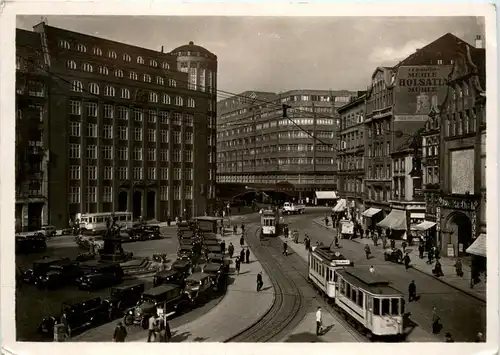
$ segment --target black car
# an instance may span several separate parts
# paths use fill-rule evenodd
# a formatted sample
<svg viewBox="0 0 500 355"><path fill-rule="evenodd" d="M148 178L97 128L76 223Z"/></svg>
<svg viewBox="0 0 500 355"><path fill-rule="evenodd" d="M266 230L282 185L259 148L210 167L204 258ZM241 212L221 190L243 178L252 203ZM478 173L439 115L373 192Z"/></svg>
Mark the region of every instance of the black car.
<svg viewBox="0 0 500 355"><path fill-rule="evenodd" d="M166 270L160 271L155 274L153 278L153 282L154 288L163 284L174 284L179 285L182 289L184 286L184 280L187 275L180 271L176 269L172 269L170 270Z"/></svg>
<svg viewBox="0 0 500 355"><path fill-rule="evenodd" d="M159 226L154 225L150 225L143 223L139 223L133 225L131 229L129 230L129 234L133 240L140 241L159 239L161 238L160 230Z"/></svg>
<svg viewBox="0 0 500 355"><path fill-rule="evenodd" d="M50 266L54 265L71 263L71 260L68 258L55 258L45 257L41 259L34 262L32 268L23 273L23 280L25 283L29 283L33 284L41 277L45 276L50 267Z"/></svg>
<svg viewBox="0 0 500 355"><path fill-rule="evenodd" d="M219 245L204 245L203 248L209 251L207 252L213 254L214 254L222 252L221 251L221 246Z"/></svg>
<svg viewBox="0 0 500 355"><path fill-rule="evenodd" d="M214 292L218 292L224 290L225 286L227 282L228 273L226 268L224 264L216 263L208 263L203 267L202 272L211 276L212 288Z"/></svg>
<svg viewBox="0 0 500 355"><path fill-rule="evenodd" d="M124 274L122 269L119 263L92 261L80 264L83 270L84 275L78 278L77 281L78 287L83 290L97 289L109 286L115 284L121 284Z"/></svg>
<svg viewBox="0 0 500 355"><path fill-rule="evenodd" d="M203 239L206 240L218 240L217 234L208 232L204 232L203 235Z"/></svg>
<svg viewBox="0 0 500 355"><path fill-rule="evenodd" d="M37 288L46 290L59 288L70 284L74 284L77 278L83 275L83 272L78 263L68 260L64 262L53 265L50 265L47 271L44 276L39 276L35 281Z"/></svg>
<svg viewBox="0 0 500 355"><path fill-rule="evenodd" d="M207 263L213 263L223 265L224 269L224 272L228 273L229 271L230 263L231 263L230 259L224 256L223 254L219 253L209 253Z"/></svg>
<svg viewBox="0 0 500 355"><path fill-rule="evenodd" d="M396 248L391 249L391 248L384 250L384 259L387 261L389 261L397 263L403 263L403 259L404 257L403 253L400 249Z"/></svg>
<svg viewBox="0 0 500 355"><path fill-rule="evenodd" d="M194 254L194 246L192 245L180 245L178 249L177 254L178 258L183 259L189 259L193 258Z"/></svg>
<svg viewBox="0 0 500 355"><path fill-rule="evenodd" d="M191 238L182 238L180 239L179 240L179 245L181 246L186 245L190 246L188 245L192 245L194 244L194 240Z"/></svg>
<svg viewBox="0 0 500 355"><path fill-rule="evenodd" d="M135 284L113 287L110 292L110 297L105 299L105 301L108 305L110 314L109 315L110 319L115 319L123 316L128 308L133 307L141 298L141 296L145 289L145 283L135 283Z"/></svg>
<svg viewBox="0 0 500 355"><path fill-rule="evenodd" d="M173 270L177 271L182 274L183 277L187 277L188 275L192 273L193 264L190 260L182 259L177 259L172 263L171 268Z"/></svg>
<svg viewBox="0 0 500 355"><path fill-rule="evenodd" d="M101 324L111 320L109 317L109 305L101 299L103 298L98 297L75 303L63 303L61 314L56 316L45 317L42 321L38 328L39 332L48 337L53 338L54 334L54 326L60 323L63 314L66 314L66 317L70 334L73 334L78 331L88 327Z"/></svg>
<svg viewBox="0 0 500 355"><path fill-rule="evenodd" d="M212 239L204 239L203 242L203 246L219 246L219 250L220 248L220 241Z"/></svg>
<svg viewBox="0 0 500 355"><path fill-rule="evenodd" d="M31 236L16 236L15 241L15 254L22 254L36 252L45 251L47 247L46 241L46 237L42 235L35 235Z"/></svg>

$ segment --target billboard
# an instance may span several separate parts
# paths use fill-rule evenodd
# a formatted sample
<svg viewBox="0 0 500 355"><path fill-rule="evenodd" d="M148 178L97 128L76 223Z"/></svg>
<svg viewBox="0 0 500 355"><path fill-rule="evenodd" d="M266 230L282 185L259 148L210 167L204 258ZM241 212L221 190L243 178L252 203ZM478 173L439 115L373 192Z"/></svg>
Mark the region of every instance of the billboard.
<svg viewBox="0 0 500 355"><path fill-rule="evenodd" d="M452 65L431 65L427 66L399 66L394 84L395 103L393 113L395 117L395 121L426 121L431 110L433 108L437 111L440 104L442 104L447 92L447 87L448 77L452 69Z"/></svg>
<svg viewBox="0 0 500 355"><path fill-rule="evenodd" d="M462 150L457 150L451 151L450 158L451 167L450 171L451 185L451 194L474 194L474 163L475 153L474 149L464 149Z"/></svg>

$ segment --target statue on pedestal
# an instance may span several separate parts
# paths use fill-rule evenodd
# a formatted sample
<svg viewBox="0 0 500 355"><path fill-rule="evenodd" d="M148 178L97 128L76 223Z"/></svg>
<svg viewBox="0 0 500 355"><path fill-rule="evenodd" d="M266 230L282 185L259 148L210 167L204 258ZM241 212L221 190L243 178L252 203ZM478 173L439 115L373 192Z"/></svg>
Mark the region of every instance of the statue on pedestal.
<svg viewBox="0 0 500 355"><path fill-rule="evenodd" d="M117 217L112 214L110 218L106 221L107 229L105 234L103 237L104 245L100 252L100 261L107 261L120 262L125 261L131 258L133 254L124 252L120 235L120 231L122 226L117 225Z"/></svg>

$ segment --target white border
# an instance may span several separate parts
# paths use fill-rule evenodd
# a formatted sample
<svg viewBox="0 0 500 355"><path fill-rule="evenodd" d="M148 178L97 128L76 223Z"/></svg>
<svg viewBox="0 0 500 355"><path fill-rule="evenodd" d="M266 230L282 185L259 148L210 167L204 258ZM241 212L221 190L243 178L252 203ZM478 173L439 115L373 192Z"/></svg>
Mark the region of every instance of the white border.
<svg viewBox="0 0 500 355"><path fill-rule="evenodd" d="M437 344L433 343L369 344L318 343L314 344L255 344L251 346L243 344L227 344L223 348L217 343L189 344L172 343L164 345L152 343L146 347L148 351L175 353L229 353L241 355L265 351L269 353L284 352L288 355L299 354L313 350L318 352L351 354L359 352L386 353L396 352L413 353L491 354L497 352L498 344L498 250L498 154L497 135L498 131L497 82L497 40L495 6L482 3L447 3L438 4L427 2L416 4L390 3L340 4L291 4L275 3L271 4L201 3L172 3L168 4L152 1L141 5L115 1L77 1L55 0L51 1L21 1L0 5L0 79L0 159L3 170L0 176L0 187L1 269L1 320L2 349L7 353L34 355L49 352L53 354L92 354L116 351L120 354L136 354L144 352L146 348L140 343L115 344L111 343L15 343L14 302L14 204L15 198L14 175L15 69L15 42L16 14L29 15L136 15L245 16L406 16L412 15L425 16L485 16L485 25L487 57L487 123L488 127L487 144L487 185L488 255L488 307L487 326L488 342L484 344Z"/></svg>

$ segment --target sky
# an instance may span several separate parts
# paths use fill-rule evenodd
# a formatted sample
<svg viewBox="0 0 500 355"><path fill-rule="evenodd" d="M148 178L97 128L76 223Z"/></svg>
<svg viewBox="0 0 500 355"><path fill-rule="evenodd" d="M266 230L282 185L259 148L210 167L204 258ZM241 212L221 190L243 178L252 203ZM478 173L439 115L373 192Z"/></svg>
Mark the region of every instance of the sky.
<svg viewBox="0 0 500 355"><path fill-rule="evenodd" d="M234 93L239 93L249 90L278 92L297 89L340 90L364 90L370 82L371 75L377 66L393 65L413 52L449 32L472 44L477 34L484 36L484 23L482 18L472 17L221 17L209 16L203 17L169 16L155 17L133 16L46 16L49 25L159 51L163 45L166 52L191 41L204 47L218 56L218 89ZM17 16L17 27L29 30L41 20L41 16Z"/></svg>

